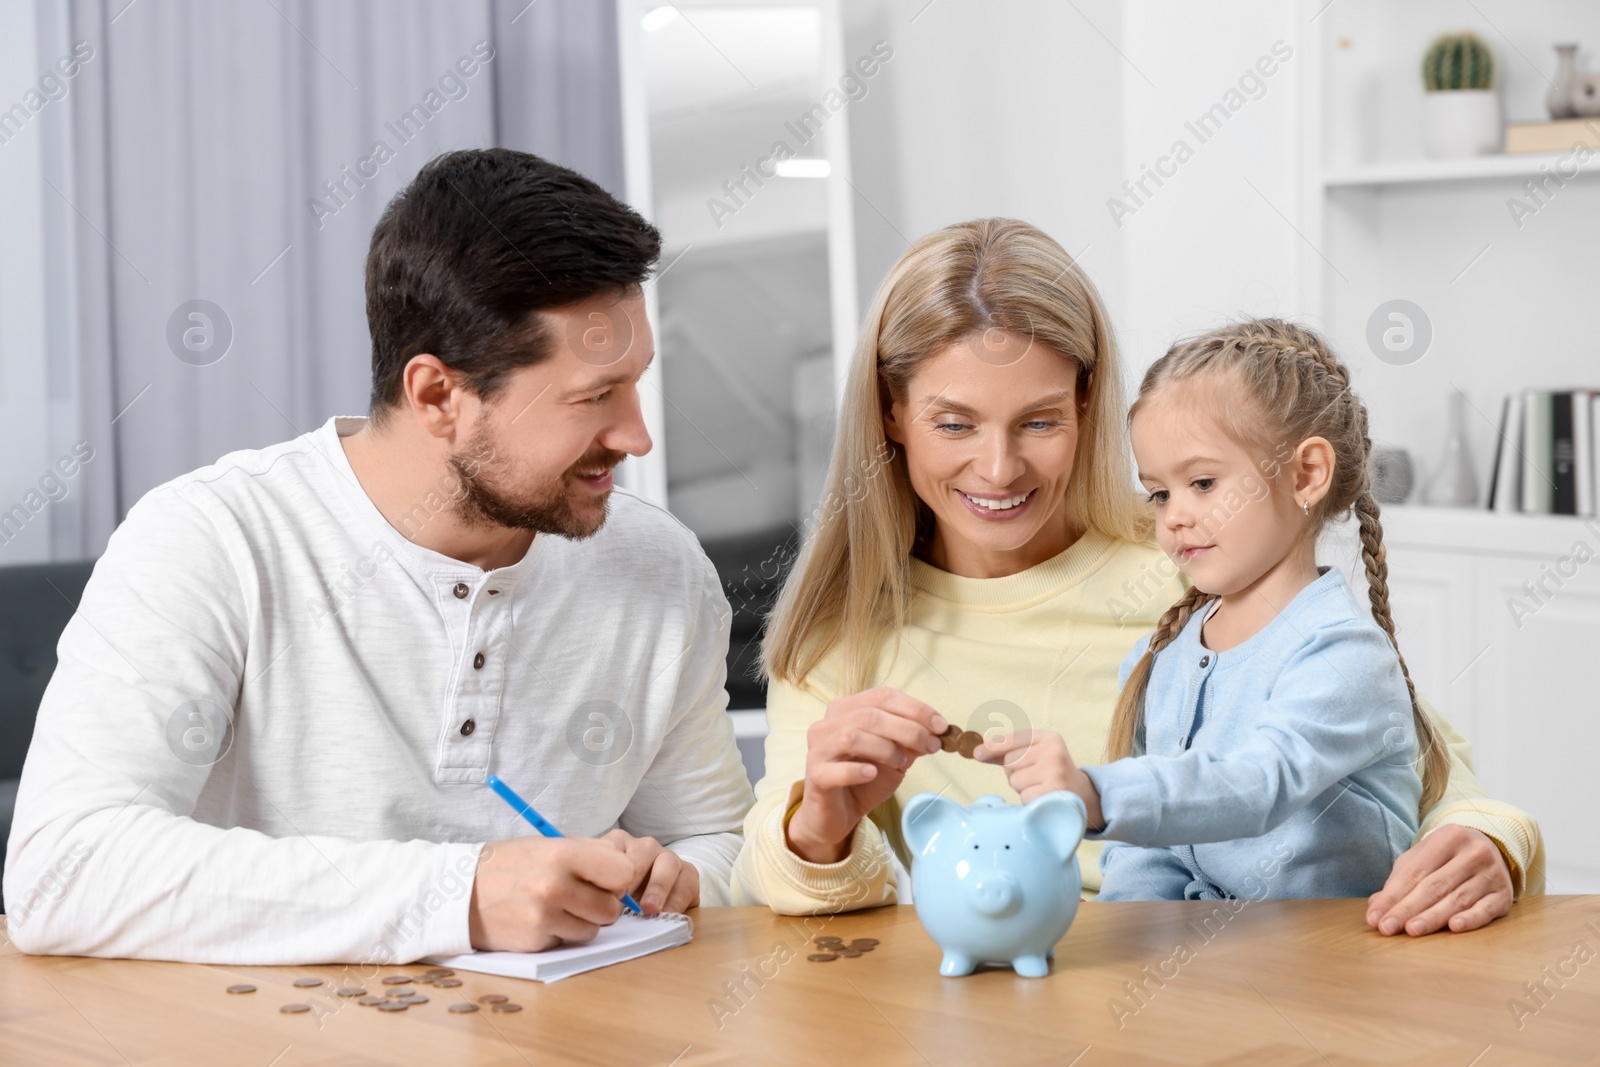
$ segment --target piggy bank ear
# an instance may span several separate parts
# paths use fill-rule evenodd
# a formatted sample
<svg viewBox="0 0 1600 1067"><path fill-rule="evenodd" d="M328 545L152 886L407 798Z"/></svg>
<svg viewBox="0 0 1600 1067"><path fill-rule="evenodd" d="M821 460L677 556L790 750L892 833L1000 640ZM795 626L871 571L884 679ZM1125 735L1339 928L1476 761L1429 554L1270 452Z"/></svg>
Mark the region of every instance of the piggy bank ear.
<svg viewBox="0 0 1600 1067"><path fill-rule="evenodd" d="M908 803L902 815L902 833L913 855L920 855L929 842L941 831L950 829L960 824L966 813L963 807L946 796L924 793L914 796Z"/></svg>
<svg viewBox="0 0 1600 1067"><path fill-rule="evenodd" d="M1035 799L1024 808L1022 818L1029 835L1048 842L1059 857L1064 862L1074 854L1084 835L1087 821L1086 809L1081 799L1071 792L1057 791Z"/></svg>

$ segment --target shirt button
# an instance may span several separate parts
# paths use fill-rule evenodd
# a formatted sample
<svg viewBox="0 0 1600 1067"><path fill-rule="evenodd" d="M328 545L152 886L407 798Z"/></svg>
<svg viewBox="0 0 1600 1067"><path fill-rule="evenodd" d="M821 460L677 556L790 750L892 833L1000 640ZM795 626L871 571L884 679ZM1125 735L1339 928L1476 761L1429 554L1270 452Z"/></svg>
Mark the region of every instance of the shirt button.
<svg viewBox="0 0 1600 1067"><path fill-rule="evenodd" d="M464 736L469 736L475 731L475 721L470 718L464 722L460 728L460 733Z"/></svg>
<svg viewBox="0 0 1600 1067"><path fill-rule="evenodd" d="M485 662L485 657L483 653L479 652L474 656L473 665L475 669L482 669Z"/></svg>
<svg viewBox="0 0 1600 1067"><path fill-rule="evenodd" d="M470 591L467 583L457 583L453 589L454 596L459 599L465 599L468 595Z"/></svg>
<svg viewBox="0 0 1600 1067"><path fill-rule="evenodd" d="M1203 656L1199 662L1199 666L1203 668L1208 666L1210 661L1210 656Z"/></svg>

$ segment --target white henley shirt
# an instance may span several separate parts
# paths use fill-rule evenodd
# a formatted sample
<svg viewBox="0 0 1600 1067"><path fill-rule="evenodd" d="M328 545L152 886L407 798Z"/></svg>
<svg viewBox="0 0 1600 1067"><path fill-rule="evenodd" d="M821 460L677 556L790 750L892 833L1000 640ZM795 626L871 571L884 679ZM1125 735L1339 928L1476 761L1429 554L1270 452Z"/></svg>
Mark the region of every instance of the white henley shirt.
<svg viewBox="0 0 1600 1067"><path fill-rule="evenodd" d="M727 904L729 875L752 798L725 710L725 665L730 613L715 572L691 532L665 512L618 489L600 532L582 542L541 534L517 564L489 571L415 545L386 521L359 484L339 441L365 421L340 417L301 437L266 449L237 452L150 491L114 533L58 646L59 664L44 696L20 785L3 882L10 938L25 952L244 964L403 963L431 953L470 952L467 910L482 843L533 832L483 781L496 773L568 835L597 836L614 827L662 841L700 869L702 904ZM449 482L421 498L403 524L411 532L449 506Z"/></svg>

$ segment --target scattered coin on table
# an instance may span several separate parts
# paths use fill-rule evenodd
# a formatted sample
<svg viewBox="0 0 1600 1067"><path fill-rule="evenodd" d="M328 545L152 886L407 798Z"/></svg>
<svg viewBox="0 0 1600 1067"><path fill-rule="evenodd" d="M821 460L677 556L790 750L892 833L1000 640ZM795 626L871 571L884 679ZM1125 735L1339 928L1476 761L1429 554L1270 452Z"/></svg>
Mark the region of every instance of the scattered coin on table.
<svg viewBox="0 0 1600 1067"><path fill-rule="evenodd" d="M410 1005L417 1005L429 1003L429 998L423 995L418 994L415 994L402 998L403 1002Z"/></svg>
<svg viewBox="0 0 1600 1067"><path fill-rule="evenodd" d="M363 1006L374 1006L386 1003L386 999L380 996L368 995L360 998L357 1003Z"/></svg>
<svg viewBox="0 0 1600 1067"><path fill-rule="evenodd" d="M301 1003L291 1003L283 1005L279 1009L281 1013L286 1013L293 1014L309 1012L311 1008L309 1004Z"/></svg>
<svg viewBox="0 0 1600 1067"><path fill-rule="evenodd" d="M230 994L244 994L256 992L256 986L248 984L238 984L227 987L226 992Z"/></svg>
<svg viewBox="0 0 1600 1067"><path fill-rule="evenodd" d="M296 987L303 988L311 988L321 986L323 983L321 979L308 977L294 980L292 984Z"/></svg>
<svg viewBox="0 0 1600 1067"><path fill-rule="evenodd" d="M507 1002L509 997L498 994L484 994L477 999L480 1004L498 1004Z"/></svg>
<svg viewBox="0 0 1600 1067"><path fill-rule="evenodd" d="M820 952L808 955L808 960L815 962L825 962L834 960L839 957L831 952Z"/></svg>
<svg viewBox="0 0 1600 1067"><path fill-rule="evenodd" d="M414 994L414 990L410 988L397 988L386 991L385 996L392 999L408 997Z"/></svg>
<svg viewBox="0 0 1600 1067"><path fill-rule="evenodd" d="M477 1012L479 1009L478 1005L467 1002L451 1004L447 1011L454 1013L466 1013Z"/></svg>
<svg viewBox="0 0 1600 1067"><path fill-rule="evenodd" d="M445 977L435 980L433 984L437 988L456 988L462 986L462 980L450 977Z"/></svg>
<svg viewBox="0 0 1600 1067"><path fill-rule="evenodd" d="M880 942L878 940L869 938L862 938L852 940L849 947L862 951L870 951L876 947Z"/></svg>
<svg viewBox="0 0 1600 1067"><path fill-rule="evenodd" d="M410 1005L402 1000L389 1000L377 1005L378 1010L384 1012L398 1012L408 1010Z"/></svg>
<svg viewBox="0 0 1600 1067"><path fill-rule="evenodd" d="M491 1010L495 1012L506 1013L510 1013L519 1012L523 1010L520 1004L508 1002L494 1004Z"/></svg>
<svg viewBox="0 0 1600 1067"><path fill-rule="evenodd" d="M382 984L389 985L404 985L413 983L413 978L408 975L390 975L382 978Z"/></svg>
<svg viewBox="0 0 1600 1067"><path fill-rule="evenodd" d="M334 988L335 995L344 998L357 998L366 995L367 991L363 988L348 986Z"/></svg>

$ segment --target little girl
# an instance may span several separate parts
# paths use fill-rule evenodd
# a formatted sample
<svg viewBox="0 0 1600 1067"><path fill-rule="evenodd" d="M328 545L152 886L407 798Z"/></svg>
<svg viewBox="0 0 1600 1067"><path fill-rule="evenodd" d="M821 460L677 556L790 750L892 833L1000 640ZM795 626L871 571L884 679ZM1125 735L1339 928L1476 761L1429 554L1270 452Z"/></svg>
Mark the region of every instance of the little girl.
<svg viewBox="0 0 1600 1067"><path fill-rule="evenodd" d="M1393 634L1378 506L1369 489L1367 416L1343 366L1318 335L1285 321L1257 320L1227 326L1173 347L1148 370L1128 418L1139 476L1155 509L1156 539L1193 585L1124 661L1105 766L1078 768L1058 734L1014 736L979 756L1005 765L1012 785L1026 801L1052 788L1073 790L1086 802L1091 838L1105 838L1101 900L1365 896L1379 889L1447 782L1448 755L1416 696ZM1359 606L1339 569L1316 565L1316 538L1326 522L1354 511L1359 522L1371 617ZM1416 771L1418 738L1425 757L1422 777Z"/></svg>

